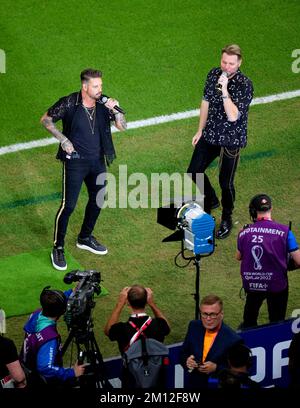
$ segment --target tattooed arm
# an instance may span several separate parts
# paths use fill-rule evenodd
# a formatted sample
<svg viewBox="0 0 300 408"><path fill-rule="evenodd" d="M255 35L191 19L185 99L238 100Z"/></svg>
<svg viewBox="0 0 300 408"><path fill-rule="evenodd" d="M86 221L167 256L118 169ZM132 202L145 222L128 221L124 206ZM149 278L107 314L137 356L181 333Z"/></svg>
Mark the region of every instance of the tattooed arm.
<svg viewBox="0 0 300 408"><path fill-rule="evenodd" d="M126 130L127 126L125 115L115 110L114 107L116 104L118 107L119 103L116 99L112 98L109 98L107 102L105 104L106 107L111 110L115 117L115 120L114 118L116 128L120 130L121 131Z"/></svg>
<svg viewBox="0 0 300 408"><path fill-rule="evenodd" d="M73 145L67 137L63 135L63 133L59 131L52 119L46 112L42 117L40 121L42 125L46 128L46 130L54 136L61 144L62 149L67 153L70 154L74 151L74 149Z"/></svg>
<svg viewBox="0 0 300 408"><path fill-rule="evenodd" d="M127 121L126 123L125 115L121 113L117 112L116 114L115 112L115 124L116 128L120 130L121 131L126 130L127 126Z"/></svg>

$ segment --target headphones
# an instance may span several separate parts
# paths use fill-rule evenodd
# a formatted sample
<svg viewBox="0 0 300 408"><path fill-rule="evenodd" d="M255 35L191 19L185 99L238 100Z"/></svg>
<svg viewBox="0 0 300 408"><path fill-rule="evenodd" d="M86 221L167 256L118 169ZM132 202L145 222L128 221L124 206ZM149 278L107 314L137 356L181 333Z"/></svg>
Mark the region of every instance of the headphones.
<svg viewBox="0 0 300 408"><path fill-rule="evenodd" d="M59 290L50 289L50 285L43 288L43 289L40 296L40 302L44 312L50 317L54 317L63 315L65 313L67 306L67 299L63 291Z"/></svg>
<svg viewBox="0 0 300 408"><path fill-rule="evenodd" d="M257 212L265 212L270 210L272 206L271 198L268 195L264 194L256 194L251 200L249 204L249 212L250 218L254 221L256 221L257 217Z"/></svg>

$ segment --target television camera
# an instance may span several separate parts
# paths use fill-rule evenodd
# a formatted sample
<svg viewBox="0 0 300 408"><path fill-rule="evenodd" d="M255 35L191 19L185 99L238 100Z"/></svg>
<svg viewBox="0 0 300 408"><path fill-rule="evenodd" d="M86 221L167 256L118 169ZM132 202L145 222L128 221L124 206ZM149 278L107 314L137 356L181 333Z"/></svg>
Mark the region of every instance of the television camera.
<svg viewBox="0 0 300 408"><path fill-rule="evenodd" d="M92 270L84 271L75 270L70 272L65 275L64 280L65 283L70 284L74 282L79 282L73 292L68 299L66 312L64 318L68 328L69 329L83 330L88 329L88 325L91 321L91 310L95 307L94 294L100 295L101 291L100 283L101 281L101 276L100 272Z"/></svg>
<svg viewBox="0 0 300 408"><path fill-rule="evenodd" d="M64 355L70 343L75 342L77 349L77 359L79 364L85 364L85 374L79 378L80 387L85 388L112 388L107 379L103 359L93 331L93 326L92 311L96 304L94 300L95 294L99 295L101 292L100 281L101 283L101 276L100 272L93 270L81 271L75 270L66 274L64 278L65 283L70 284L74 282L78 282L72 293L69 297L67 303L67 307L64 319L67 325L69 332L68 337L62 349L62 355Z"/></svg>

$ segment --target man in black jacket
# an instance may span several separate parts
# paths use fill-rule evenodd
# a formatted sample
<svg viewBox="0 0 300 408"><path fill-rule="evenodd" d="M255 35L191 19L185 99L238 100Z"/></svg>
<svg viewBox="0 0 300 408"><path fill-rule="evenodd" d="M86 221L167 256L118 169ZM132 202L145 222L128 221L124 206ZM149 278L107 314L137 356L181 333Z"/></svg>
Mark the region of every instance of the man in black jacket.
<svg viewBox="0 0 300 408"><path fill-rule="evenodd" d="M64 254L64 242L70 215L74 211L83 181L87 185L89 199L85 211L85 215L77 241L77 247L99 255L107 254L107 248L96 240L92 233L100 212L103 201L105 185L106 162L108 166L116 157L111 134L110 123L113 119L118 130L126 130L126 123L124 115L115 109L119 102L112 98L105 98L105 102L101 99L102 91L102 71L87 69L81 72L81 90L60 99L42 116L41 123L50 133L59 140L60 144L57 156L63 163L62 192L62 202L55 218L54 239L54 245L51 254L52 265L55 269L62 270L68 269ZM54 124L61 119L64 127L62 133Z"/></svg>

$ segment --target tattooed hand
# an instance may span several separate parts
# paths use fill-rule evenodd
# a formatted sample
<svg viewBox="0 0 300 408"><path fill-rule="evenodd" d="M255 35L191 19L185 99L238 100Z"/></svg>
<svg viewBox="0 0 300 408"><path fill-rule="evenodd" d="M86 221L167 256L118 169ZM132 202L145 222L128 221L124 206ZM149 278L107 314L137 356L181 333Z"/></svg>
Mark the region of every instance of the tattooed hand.
<svg viewBox="0 0 300 408"><path fill-rule="evenodd" d="M62 143L61 141L61 146L64 151L68 154L71 154L74 150L75 152L75 150L72 143L71 143L69 139L65 138L65 139Z"/></svg>
<svg viewBox="0 0 300 408"><path fill-rule="evenodd" d="M107 108L111 110L115 117L115 124L116 128L120 130L120 131L125 130L126 130L127 126L126 120L124 114L117 111L114 108L115 105L119 106L119 102L116 99L112 98L108 98L107 102L104 104Z"/></svg>
<svg viewBox="0 0 300 408"><path fill-rule="evenodd" d="M109 109L113 111L111 112L115 113L119 112L114 109L114 106L119 106L119 102L116 99L112 98L108 98L104 105Z"/></svg>
<svg viewBox="0 0 300 408"><path fill-rule="evenodd" d="M42 125L58 140L61 144L62 149L67 153L70 154L75 150L72 143L59 130L55 125L51 117L46 114L48 113L46 113L42 116L41 121Z"/></svg>

